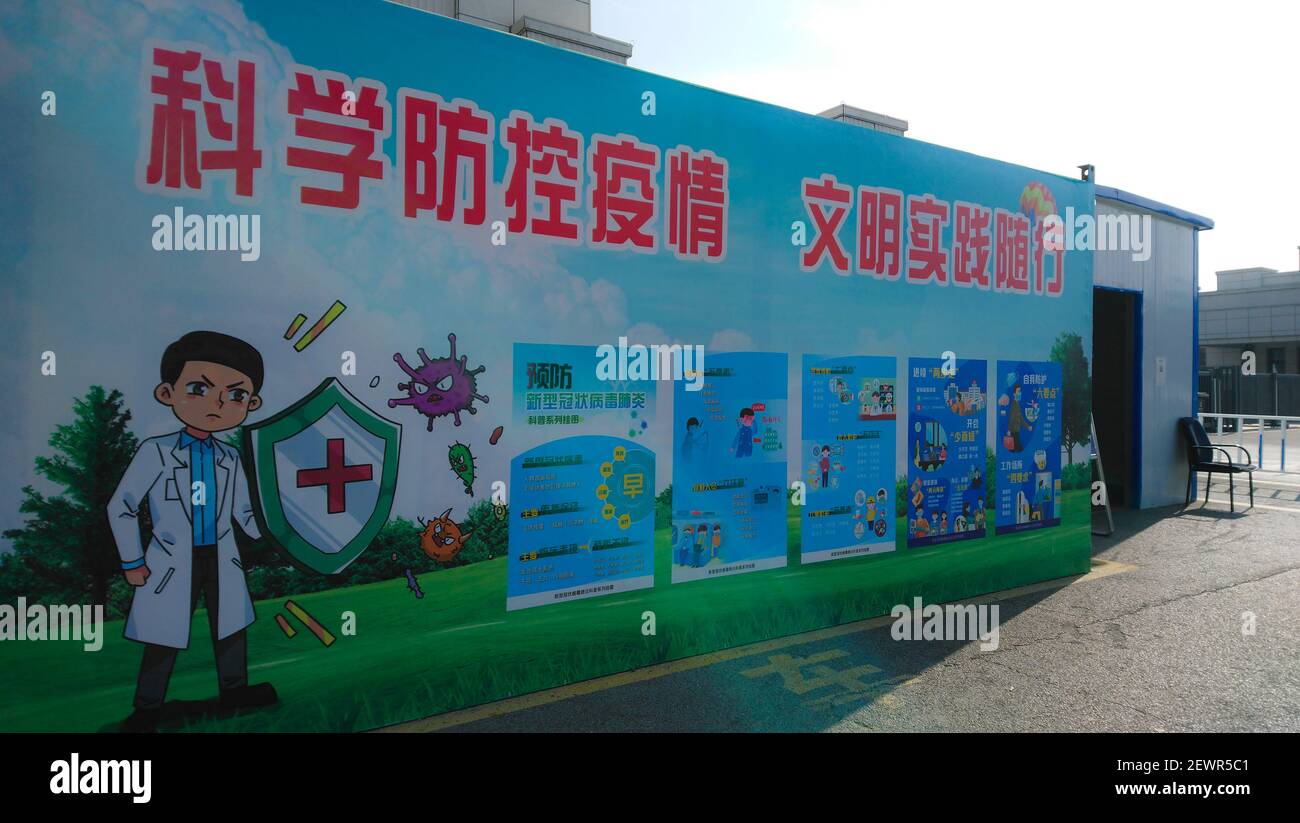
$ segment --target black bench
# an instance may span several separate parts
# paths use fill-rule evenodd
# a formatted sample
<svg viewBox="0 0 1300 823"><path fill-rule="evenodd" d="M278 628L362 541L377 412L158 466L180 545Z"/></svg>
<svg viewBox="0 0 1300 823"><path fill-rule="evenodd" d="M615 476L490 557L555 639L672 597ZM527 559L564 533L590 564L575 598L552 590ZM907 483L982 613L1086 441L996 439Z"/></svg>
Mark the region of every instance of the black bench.
<svg viewBox="0 0 1300 823"><path fill-rule="evenodd" d="M1234 478L1236 474L1244 473L1248 474L1250 504L1253 509L1253 472L1257 469L1248 450L1237 444L1215 444L1210 441L1200 420L1194 417L1180 418L1179 422L1188 450L1188 485L1185 503L1190 504L1195 487L1196 472L1223 473L1229 475L1230 501L1230 510L1235 512ZM1235 448L1245 455L1245 462L1234 461L1228 448ZM1213 478L1207 478L1206 504L1208 503L1210 482ZM1224 457L1222 461L1217 459L1220 454Z"/></svg>

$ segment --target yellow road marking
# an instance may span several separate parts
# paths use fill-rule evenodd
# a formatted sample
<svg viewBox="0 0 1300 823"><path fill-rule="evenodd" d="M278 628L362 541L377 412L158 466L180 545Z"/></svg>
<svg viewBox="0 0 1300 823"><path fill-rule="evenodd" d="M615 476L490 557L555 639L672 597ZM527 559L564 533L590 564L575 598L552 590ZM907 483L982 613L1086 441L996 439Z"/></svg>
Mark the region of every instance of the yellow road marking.
<svg viewBox="0 0 1300 823"><path fill-rule="evenodd" d="M894 619L889 614L878 617L718 651L610 675L381 728L376 732L432 732L485 719L507 715L614 688L643 682L791 647L863 632L890 625ZM1014 598L1041 591L1099 579L1138 568L1129 564L1093 559L1091 571L1083 575L1053 579L960 601L976 604Z"/></svg>

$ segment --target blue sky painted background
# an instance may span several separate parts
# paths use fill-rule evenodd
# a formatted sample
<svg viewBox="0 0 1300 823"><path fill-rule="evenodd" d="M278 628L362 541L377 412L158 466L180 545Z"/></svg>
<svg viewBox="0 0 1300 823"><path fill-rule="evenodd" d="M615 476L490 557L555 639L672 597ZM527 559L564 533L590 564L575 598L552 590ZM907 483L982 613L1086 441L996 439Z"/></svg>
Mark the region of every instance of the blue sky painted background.
<svg viewBox="0 0 1300 823"><path fill-rule="evenodd" d="M710 350L787 351L791 398L797 398L801 353L935 356L947 349L979 359L1045 359L1058 332L1077 331L1091 348L1091 254L1070 253L1062 297L1019 296L800 271L789 227L805 217L800 180L830 172L845 184L881 186L1015 211L1024 185L1036 180L1049 186L1059 206L1092 212L1092 188L1080 182L911 140L867 131L705 89L382 2L115 1L78 4L21 3L0 9L0 102L8 114L1 124L0 272L7 296L0 311L10 349L0 375L17 396L0 434L6 482L0 489L0 528L19 525L18 495L54 424L70 420L71 402L95 383L124 391L140 438L178 429L169 411L152 401L159 356L168 342L197 327L237 334L262 350L267 367L264 416L278 411L339 370L341 351L357 353L358 375L342 379L363 401L405 427L397 513L428 516L454 504L459 518L467 499L447 465L446 448L453 441L470 443L479 459L482 495L524 445L510 440L511 348L516 341L598 345L627 334L633 341L698 343ZM513 236L505 248L491 246L488 226L467 228L401 217L396 138L387 140L389 190L367 189L358 213L321 213L296 206L283 154L290 126L282 92L293 63L381 81L394 116L402 86L474 101L501 122L514 108L561 119L583 135L629 133L666 151L681 144L718 153L730 166L729 249L723 263L680 262L665 248L649 256L569 247ZM194 45L220 57L239 55L257 61L259 146L269 164L255 204L232 203L221 173L206 198L164 196L142 190L139 162L152 99L146 92L146 42ZM449 331L472 367L487 365L478 387L492 399L457 429L441 418L430 434L415 411L385 406L401 376L392 353L445 355ZM262 214L262 259L247 264L228 252L154 252L150 221L180 204L189 212ZM349 305L343 317L301 354L280 336L296 312L318 318L335 298ZM671 478L670 391L658 391L658 429L646 438L656 453L660 488ZM40 95L47 88L58 93L58 116L40 116ZM58 355L58 375L40 375L41 352ZM501 191L492 190L488 223L504 216ZM657 116L641 115L642 92L657 94ZM506 153L498 146L493 162L494 186L506 170ZM797 443L799 403L791 402L790 438ZM487 437L497 424L508 425L501 443L489 447ZM852 248L851 225L840 236Z"/></svg>

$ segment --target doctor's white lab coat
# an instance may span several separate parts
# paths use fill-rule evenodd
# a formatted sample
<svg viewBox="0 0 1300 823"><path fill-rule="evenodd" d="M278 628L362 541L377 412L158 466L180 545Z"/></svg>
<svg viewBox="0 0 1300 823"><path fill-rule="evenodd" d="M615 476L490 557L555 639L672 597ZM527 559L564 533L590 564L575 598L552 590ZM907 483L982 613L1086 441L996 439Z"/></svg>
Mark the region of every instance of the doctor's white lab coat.
<svg viewBox="0 0 1300 823"><path fill-rule="evenodd" d="M136 587L124 634L128 639L180 649L188 648L191 620L191 588L193 568L192 497L188 447L180 446L181 432L144 440L124 474L107 508L110 524L122 563L131 563L143 556L151 574L144 586ZM214 441L216 490L207 490L207 501L217 506L218 638L225 638L248 626L256 619L232 529L232 520L237 520L245 534L259 538L239 451L219 441ZM153 527L146 547L142 547L138 518L143 501L147 499Z"/></svg>

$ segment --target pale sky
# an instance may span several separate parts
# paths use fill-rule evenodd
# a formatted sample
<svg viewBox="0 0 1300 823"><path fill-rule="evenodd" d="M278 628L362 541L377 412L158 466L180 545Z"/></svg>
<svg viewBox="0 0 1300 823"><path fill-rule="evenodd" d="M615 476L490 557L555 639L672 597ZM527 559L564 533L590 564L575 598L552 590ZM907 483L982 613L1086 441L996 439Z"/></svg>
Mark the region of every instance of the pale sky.
<svg viewBox="0 0 1300 823"><path fill-rule="evenodd" d="M1300 6L1291 2L1091 2L1085 5L1032 2L876 2L872 0L592 0L592 31L635 44L630 66L813 114L842 102L909 121L909 137L1065 175L1077 175L1077 164L1096 165L1096 181L1209 217L1217 227L1200 235L1201 288L1214 288L1214 271L1259 266L1295 271L1300 255L1300 63Z"/></svg>

